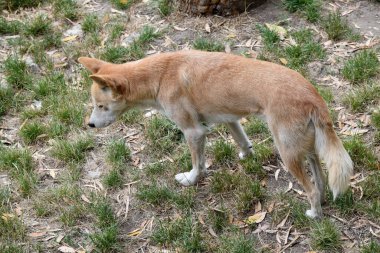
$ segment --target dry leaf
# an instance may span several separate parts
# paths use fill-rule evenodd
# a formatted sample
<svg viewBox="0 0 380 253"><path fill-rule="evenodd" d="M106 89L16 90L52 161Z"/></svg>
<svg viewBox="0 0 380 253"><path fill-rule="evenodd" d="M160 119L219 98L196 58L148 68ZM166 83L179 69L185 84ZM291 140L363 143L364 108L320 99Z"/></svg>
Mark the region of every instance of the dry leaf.
<svg viewBox="0 0 380 253"><path fill-rule="evenodd" d="M291 182L289 182L288 188L285 192L285 193L290 191L293 187L293 183Z"/></svg>
<svg viewBox="0 0 380 253"><path fill-rule="evenodd" d="M257 224L263 221L265 218L267 212L261 212L257 213L253 215L248 217L244 222L247 224L251 224L255 223Z"/></svg>
<svg viewBox="0 0 380 253"><path fill-rule="evenodd" d="M284 58L279 58L280 62L285 65L289 64L288 63L288 61Z"/></svg>
<svg viewBox="0 0 380 253"><path fill-rule="evenodd" d="M134 230L128 233L128 234L126 235L131 237L140 235L142 232L142 230L141 229L138 229Z"/></svg>
<svg viewBox="0 0 380 253"><path fill-rule="evenodd" d="M279 36L282 41L286 36L287 32L283 27L272 24L265 23L265 24L268 28L270 30L276 32Z"/></svg>
<svg viewBox="0 0 380 253"><path fill-rule="evenodd" d="M183 28L178 26L174 26L174 29L178 31L183 31L187 30L187 28Z"/></svg>
<svg viewBox="0 0 380 253"><path fill-rule="evenodd" d="M3 213L1 217L2 217L2 219L6 222L15 217L15 215L11 213Z"/></svg>
<svg viewBox="0 0 380 253"><path fill-rule="evenodd" d="M75 253L75 249L71 247L66 246L62 246L58 248L59 251L65 253Z"/></svg>
<svg viewBox="0 0 380 253"><path fill-rule="evenodd" d="M252 41L250 38L245 44L246 47L251 47Z"/></svg>
<svg viewBox="0 0 380 253"><path fill-rule="evenodd" d="M75 40L77 40L75 39L79 36L77 35L71 35L73 36L69 36L62 39L64 43L65 42L69 42Z"/></svg>
<svg viewBox="0 0 380 253"><path fill-rule="evenodd" d="M45 235L46 235L46 231L41 231L43 232L37 232L29 233L28 236L34 238L41 237Z"/></svg>
<svg viewBox="0 0 380 253"><path fill-rule="evenodd" d="M81 198L82 200L87 203L93 203L83 194L82 193Z"/></svg>
<svg viewBox="0 0 380 253"><path fill-rule="evenodd" d="M207 22L205 25L205 29L209 34L211 31L211 29L209 24Z"/></svg>
<svg viewBox="0 0 380 253"><path fill-rule="evenodd" d="M277 169L275 173L275 179L277 182L279 174L281 170L282 169Z"/></svg>
<svg viewBox="0 0 380 253"><path fill-rule="evenodd" d="M62 234L58 235L58 236L55 241L58 243L60 243L64 237L64 236L65 235Z"/></svg>
<svg viewBox="0 0 380 253"><path fill-rule="evenodd" d="M217 235L211 226L209 226L208 230L211 235L215 237L219 237Z"/></svg>

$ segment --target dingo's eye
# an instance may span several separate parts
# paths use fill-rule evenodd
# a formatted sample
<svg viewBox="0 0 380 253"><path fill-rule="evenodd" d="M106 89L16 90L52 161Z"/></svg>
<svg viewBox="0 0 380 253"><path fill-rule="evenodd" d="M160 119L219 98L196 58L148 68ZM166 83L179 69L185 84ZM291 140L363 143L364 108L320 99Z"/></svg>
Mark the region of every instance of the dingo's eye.
<svg viewBox="0 0 380 253"><path fill-rule="evenodd" d="M104 108L104 106L102 105L98 105L99 110L100 109Z"/></svg>

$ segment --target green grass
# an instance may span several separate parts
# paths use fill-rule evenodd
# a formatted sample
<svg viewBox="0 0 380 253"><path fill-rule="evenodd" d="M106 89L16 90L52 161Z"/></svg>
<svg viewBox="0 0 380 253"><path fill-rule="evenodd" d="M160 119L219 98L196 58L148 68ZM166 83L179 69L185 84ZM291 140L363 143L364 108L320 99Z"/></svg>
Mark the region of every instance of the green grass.
<svg viewBox="0 0 380 253"><path fill-rule="evenodd" d="M120 38L120 37L125 30L125 24L122 22L118 23L112 24L109 32L109 41L113 42Z"/></svg>
<svg viewBox="0 0 380 253"><path fill-rule="evenodd" d="M79 15L78 6L75 0L54 0L53 5L55 15L59 16L75 21L78 19Z"/></svg>
<svg viewBox="0 0 380 253"><path fill-rule="evenodd" d="M146 123L145 128L146 136L149 142L149 144L153 152L160 154L172 152L176 147L182 140L183 136L182 132L178 129L176 125L166 118L162 116L154 116Z"/></svg>
<svg viewBox="0 0 380 253"><path fill-rule="evenodd" d="M376 52L372 51L365 50L358 53L353 57L346 62L344 66L342 71L342 75L349 81L353 84L361 83L375 76L380 72L380 62L377 57Z"/></svg>
<svg viewBox="0 0 380 253"><path fill-rule="evenodd" d="M334 97L332 92L331 89L319 86L315 86L319 94L320 94L327 104L329 104L333 102L334 101Z"/></svg>
<svg viewBox="0 0 380 253"><path fill-rule="evenodd" d="M379 167L377 165L379 162L372 148L368 146L367 145L360 137L356 136L354 137L344 141L344 147L345 147L354 163L354 167L359 168L361 168L367 170L375 170Z"/></svg>
<svg viewBox="0 0 380 253"><path fill-rule="evenodd" d="M7 87L5 88L0 88L0 118L1 120L1 116L5 115L12 106L13 100L14 92L12 88Z"/></svg>
<svg viewBox="0 0 380 253"><path fill-rule="evenodd" d="M325 250L329 252L336 252L341 250L342 246L342 244L340 240L341 236L338 230L334 224L329 220L327 219L323 219L322 221L313 223L311 234L310 233L311 239L311 244L313 248L313 249L320 250Z"/></svg>
<svg viewBox="0 0 380 253"><path fill-rule="evenodd" d="M167 246L174 248L179 248L183 252L201 252L205 251L205 243L202 238L199 225L190 215L185 218L181 218L171 221L160 221L154 230L151 238L153 242L160 245Z"/></svg>
<svg viewBox="0 0 380 253"><path fill-rule="evenodd" d="M238 232L232 234L226 235L221 238L221 244L218 248L216 252L219 253L252 253L259 252L257 249L257 243L255 238L251 235L245 235L242 233Z"/></svg>
<svg viewBox="0 0 380 253"><path fill-rule="evenodd" d="M19 133L22 138L26 144L32 144L36 143L37 139L47 132L47 129L45 125L40 122L35 121L31 121L33 122L26 123L21 129Z"/></svg>
<svg viewBox="0 0 380 253"><path fill-rule="evenodd" d="M259 25L257 27L260 32L263 42L265 49L269 51L273 51L277 49L279 46L280 41L280 37L277 32L272 30L265 26Z"/></svg>
<svg viewBox="0 0 380 253"><path fill-rule="evenodd" d="M331 192L328 192L327 197L329 200L332 206L336 207L339 211L342 216L346 216L355 214L356 210L356 202L354 198L353 192L349 189L349 190L345 192L345 193L338 196L334 202L332 197Z"/></svg>
<svg viewBox="0 0 380 253"><path fill-rule="evenodd" d="M160 11L161 16L168 16L173 10L173 1L171 0L154 0L157 2L159 13Z"/></svg>
<svg viewBox="0 0 380 253"><path fill-rule="evenodd" d="M157 162L147 165L144 169L146 170L146 174L153 177L157 175L163 174L166 169L170 166L168 163L164 162Z"/></svg>
<svg viewBox="0 0 380 253"><path fill-rule="evenodd" d="M345 20L339 12L332 12L323 20L322 25L328 35L328 38L331 40L337 41L350 38L354 40L358 40L358 36L356 36L346 20Z"/></svg>
<svg viewBox="0 0 380 253"><path fill-rule="evenodd" d="M67 87L65 82L64 75L63 73L56 71L58 72L52 72L50 73L46 76L41 79L38 80L35 85L30 88L33 92L35 98L38 99L43 99L44 97L57 95L57 93L61 93L62 91L66 90Z"/></svg>
<svg viewBox="0 0 380 253"><path fill-rule="evenodd" d="M377 242L373 240L371 240L371 242L362 247L360 253L373 253L380 252L380 244Z"/></svg>
<svg viewBox="0 0 380 253"><path fill-rule="evenodd" d="M7 21L4 17L0 17L0 34L3 35L15 35L20 33L23 27L23 23L19 21L15 20L16 21Z"/></svg>
<svg viewBox="0 0 380 253"><path fill-rule="evenodd" d="M117 8L121 10L125 10L131 7L132 4L134 4L135 0L111 0L112 4Z"/></svg>
<svg viewBox="0 0 380 253"><path fill-rule="evenodd" d="M212 149L214 155L215 161L219 164L229 164L235 161L236 155L235 149L233 145L230 143L223 140L218 140L213 144Z"/></svg>
<svg viewBox="0 0 380 253"><path fill-rule="evenodd" d="M145 185L139 188L136 196L141 200L156 206L168 206L172 204L183 210L187 210L193 206L195 202L194 199L194 193L191 188L185 189L183 193L178 193L173 190L167 186L162 186L155 183L151 185Z"/></svg>
<svg viewBox="0 0 380 253"><path fill-rule="evenodd" d="M256 181L246 177L240 180L238 190L236 193L237 197L237 209L242 212L246 212L251 210L255 203L256 203L264 198L264 191L261 186L259 181Z"/></svg>
<svg viewBox="0 0 380 253"><path fill-rule="evenodd" d="M120 250L120 246L118 236L118 223L110 202L104 197L97 197L92 206L91 209L96 221L96 224L98 228L98 232L90 234L90 238L96 248L96 252L117 252Z"/></svg>
<svg viewBox="0 0 380 253"><path fill-rule="evenodd" d="M112 140L107 146L107 159L110 163L112 166L117 167L125 165L127 161L131 159L131 152L127 145L125 143L124 139L119 139L121 140Z"/></svg>
<svg viewBox="0 0 380 253"><path fill-rule="evenodd" d="M11 11L14 11L20 8L26 8L37 7L44 2L41 0L2 0L0 3L0 11L3 7L3 9L7 9Z"/></svg>
<svg viewBox="0 0 380 253"><path fill-rule="evenodd" d="M210 209L208 212L208 213L207 217L213 229L216 233L220 233L228 227L229 223L229 214L226 208L225 209L224 207L219 210L220 209Z"/></svg>
<svg viewBox="0 0 380 253"><path fill-rule="evenodd" d="M27 231L26 227L18 216L13 210L12 205L12 194L9 188L0 187L0 213L1 217L0 222L0 241L9 245L13 242L19 242L23 241L26 235L26 231ZM8 252L14 252L9 250ZM1 248L1 242L0 247ZM0 160L1 162L1 157Z"/></svg>
<svg viewBox="0 0 380 253"><path fill-rule="evenodd" d="M82 136L77 139L78 140L73 141L65 140L57 140L53 147L52 152L51 151L52 156L67 163L74 162L81 162L85 159L86 152L94 147L94 142L92 138L88 136Z"/></svg>
<svg viewBox="0 0 380 253"><path fill-rule="evenodd" d="M121 117L121 121L126 124L128 125L135 124L142 122L143 118L142 112L137 109L131 109L124 113Z"/></svg>
<svg viewBox="0 0 380 253"><path fill-rule="evenodd" d="M241 178L241 174L236 173L232 173L225 169L221 169L223 170L217 171L215 172L212 177L210 186L213 193L223 193L231 191L237 189L240 183Z"/></svg>
<svg viewBox="0 0 380 253"><path fill-rule="evenodd" d="M374 84L369 84L362 86L351 90L347 95L343 97L343 103L347 106L354 112L363 112L366 110L367 106L371 105L373 103L377 103L377 102L380 98L380 85Z"/></svg>
<svg viewBox="0 0 380 253"><path fill-rule="evenodd" d="M247 120L249 121L244 124L244 129L247 135L250 136L256 137L258 135L261 137L265 137L269 136L270 132L265 122L257 118L253 117L252 117Z"/></svg>
<svg viewBox="0 0 380 253"><path fill-rule="evenodd" d="M325 53L322 46L317 42L314 41L313 37L313 33L309 30L300 30L291 34L297 43L297 45L293 45L289 46L284 49L284 56L288 62L287 66L296 70L302 70L306 64L314 60L319 60L325 58Z"/></svg>
<svg viewBox="0 0 380 253"><path fill-rule="evenodd" d="M17 182L22 195L25 196L29 196L32 192L36 186L37 182L37 177L34 171L34 162L32 156L28 150L5 148L0 147L0 164L3 164L0 168L1 170L5 170L9 172L12 178L14 178Z"/></svg>
<svg viewBox="0 0 380 253"><path fill-rule="evenodd" d="M16 55L11 55L4 61L5 78L8 83L8 84L17 89L24 88L30 84L32 78L31 77L28 72L28 69L26 63Z"/></svg>
<svg viewBox="0 0 380 253"><path fill-rule="evenodd" d="M52 32L53 30L52 24L52 20L47 16L43 14L40 14L33 19L26 23L24 30L25 35L30 36L35 36L46 35Z"/></svg>
<svg viewBox="0 0 380 253"><path fill-rule="evenodd" d="M31 119L35 119L43 116L45 112L42 110L32 108L28 107L30 108L25 108L21 113L21 118L22 120Z"/></svg>
<svg viewBox="0 0 380 253"><path fill-rule="evenodd" d="M109 188L114 188L112 189L120 188L123 186L124 182L123 174L122 174L121 170L117 168L113 168L104 176L103 181L104 185Z"/></svg>
<svg viewBox="0 0 380 253"><path fill-rule="evenodd" d="M87 14L84 18L82 22L82 30L86 33L97 33L99 32L101 27L100 24L101 24L99 20L97 15L93 14Z"/></svg>
<svg viewBox="0 0 380 253"><path fill-rule="evenodd" d="M378 130L380 131L380 110L377 110L373 112L371 116L372 125Z"/></svg>
<svg viewBox="0 0 380 253"><path fill-rule="evenodd" d="M147 47L148 43L152 42L155 39L162 35L153 28L154 27L148 26L144 26L140 32L139 37L132 42L128 47L116 46L107 46L104 51L100 54L100 58L103 60L114 63L124 63L122 62L137 60L143 58L145 55L145 51Z"/></svg>
<svg viewBox="0 0 380 253"><path fill-rule="evenodd" d="M363 189L363 197L368 200L372 200L379 199L380 197L380 174L379 172L375 172L367 177L366 179L361 185Z"/></svg>
<svg viewBox="0 0 380 253"><path fill-rule="evenodd" d="M283 3L285 7L288 11L292 13L297 12L301 12L306 19L311 22L316 22L320 19L321 13L321 7L322 3L317 0L283 0Z"/></svg>
<svg viewBox="0 0 380 253"><path fill-rule="evenodd" d="M200 37L200 38L195 39L195 40L193 43L193 48L199 50L211 52L223 52L225 48L225 47L222 43L205 38Z"/></svg>

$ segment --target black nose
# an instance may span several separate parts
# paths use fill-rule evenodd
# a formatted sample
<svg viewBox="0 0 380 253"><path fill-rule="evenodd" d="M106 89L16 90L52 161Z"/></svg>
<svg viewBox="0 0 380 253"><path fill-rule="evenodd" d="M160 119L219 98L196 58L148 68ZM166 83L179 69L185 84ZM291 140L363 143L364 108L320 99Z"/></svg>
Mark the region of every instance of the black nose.
<svg viewBox="0 0 380 253"><path fill-rule="evenodd" d="M88 126L92 128L96 127L95 126L93 123L88 123Z"/></svg>

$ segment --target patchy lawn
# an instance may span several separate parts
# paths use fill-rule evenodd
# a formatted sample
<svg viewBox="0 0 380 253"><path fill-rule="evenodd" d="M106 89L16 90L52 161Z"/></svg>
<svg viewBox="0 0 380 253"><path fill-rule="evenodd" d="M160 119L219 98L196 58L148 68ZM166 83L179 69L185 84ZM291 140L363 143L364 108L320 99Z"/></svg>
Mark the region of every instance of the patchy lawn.
<svg viewBox="0 0 380 253"><path fill-rule="evenodd" d="M70 0L32 1L6 0L0 3L0 118L0 252L276 252L379 252L380 244L380 35L380 3L376 1L345 1L329 2L288 0L268 2L258 8L234 17L190 17L177 11L171 1L81 1ZM254 145L255 155L242 161L237 160L237 148L225 126L210 126L206 151L209 175L196 186L185 188L175 183L174 174L191 169L191 158L182 134L172 122L152 111L129 111L116 123L104 129L89 129L83 124L91 109L89 94L90 74L76 61L79 56L90 56L117 63L135 60L157 53L191 48L239 54L249 58L275 62L299 71L314 84L329 106L336 130L355 163L355 171L349 191L334 202L330 193L326 197L326 203L323 207L324 217L320 222L305 217L308 201L302 189L283 166L265 123L252 117L241 120Z"/></svg>

